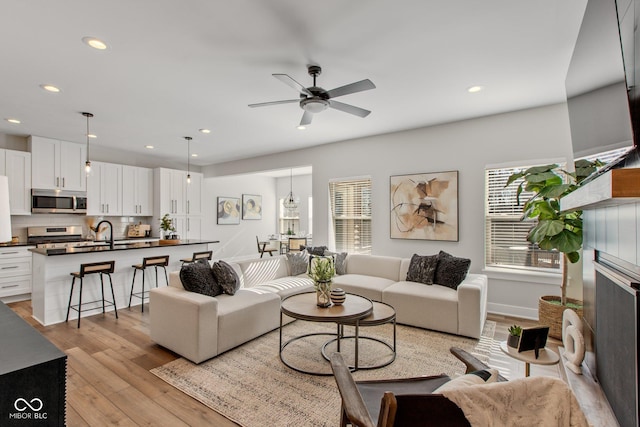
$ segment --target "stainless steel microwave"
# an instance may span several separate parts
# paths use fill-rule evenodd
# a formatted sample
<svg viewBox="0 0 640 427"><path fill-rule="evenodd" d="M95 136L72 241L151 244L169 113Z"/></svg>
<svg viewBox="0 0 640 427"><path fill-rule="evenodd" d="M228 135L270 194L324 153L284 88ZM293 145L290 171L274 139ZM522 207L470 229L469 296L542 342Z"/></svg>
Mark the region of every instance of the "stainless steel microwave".
<svg viewBox="0 0 640 427"><path fill-rule="evenodd" d="M86 192L79 192L52 190L46 190L32 189L32 204L31 213L71 213L84 214L87 210L87 199Z"/></svg>

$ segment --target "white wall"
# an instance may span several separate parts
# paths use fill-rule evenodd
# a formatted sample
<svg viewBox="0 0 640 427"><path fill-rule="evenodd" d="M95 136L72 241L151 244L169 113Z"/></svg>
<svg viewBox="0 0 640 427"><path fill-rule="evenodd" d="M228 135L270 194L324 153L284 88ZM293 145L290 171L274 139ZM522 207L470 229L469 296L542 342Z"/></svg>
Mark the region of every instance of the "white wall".
<svg viewBox="0 0 640 427"><path fill-rule="evenodd" d="M257 254L256 235L262 240L275 232L277 221L276 204L277 196L275 179L256 175L239 175L235 176L205 178L203 185L203 214L202 239L220 240L220 244L214 245L214 258L231 258ZM242 194L262 195L263 215L261 220L240 220L240 225L217 225L217 196L242 198Z"/></svg>
<svg viewBox="0 0 640 427"><path fill-rule="evenodd" d="M313 232L314 244L326 244L328 240L328 224L326 220L328 208L327 183L332 178L368 175L372 176L373 254L409 257L414 253L435 254L441 249L458 256L472 259L471 272L481 272L484 265L484 198L485 192L484 173L485 165L562 157L571 159L570 134L566 104L549 106L413 130L375 136L205 167L203 171L205 178L311 164L313 171L314 219ZM389 236L389 179L390 175L459 170L459 242L392 240ZM555 285L560 279L545 277L515 281L508 275L490 279L490 311L529 317L537 317L537 299L539 295L559 292Z"/></svg>

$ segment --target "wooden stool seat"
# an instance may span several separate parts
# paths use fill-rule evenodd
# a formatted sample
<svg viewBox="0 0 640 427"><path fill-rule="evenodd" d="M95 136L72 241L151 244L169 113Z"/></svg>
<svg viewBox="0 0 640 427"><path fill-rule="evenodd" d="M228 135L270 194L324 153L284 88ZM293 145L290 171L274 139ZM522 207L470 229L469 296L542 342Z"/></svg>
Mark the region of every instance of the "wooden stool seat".
<svg viewBox="0 0 640 427"><path fill-rule="evenodd" d="M117 308L115 302L115 297L111 275L114 271L115 265L115 261L105 261L103 262L81 264L79 272L73 272L69 274L73 277L70 293L67 312L65 322L68 322L70 311L72 309L78 312L77 328L80 327L81 312L95 309L95 307L84 309L81 307L89 304L102 303L102 312L106 313L106 306L113 306L116 319L118 318ZM82 303L83 280L85 276L90 274L99 274L100 278L102 299ZM107 275L109 278L112 296L112 301L105 300L103 275ZM71 303L76 279L80 279L78 303L73 305Z"/></svg>
<svg viewBox="0 0 640 427"><path fill-rule="evenodd" d="M187 258L181 259L182 264L196 262L201 259L211 260L212 258L212 251L206 251L202 252L194 252L191 258Z"/></svg>
<svg viewBox="0 0 640 427"><path fill-rule="evenodd" d="M167 285L168 285L168 278L166 268L169 262L169 255L164 255L160 256L156 256L143 258L142 264L135 264L131 266L134 268L134 273L132 281L129 303L128 307L130 308L133 296L142 299L142 312L144 312L144 299L147 298L148 291L145 291L145 272L148 267L155 267L155 277L156 275L155 287L158 287L158 268L163 268ZM134 292L135 279L137 271L142 271L142 288L141 292Z"/></svg>

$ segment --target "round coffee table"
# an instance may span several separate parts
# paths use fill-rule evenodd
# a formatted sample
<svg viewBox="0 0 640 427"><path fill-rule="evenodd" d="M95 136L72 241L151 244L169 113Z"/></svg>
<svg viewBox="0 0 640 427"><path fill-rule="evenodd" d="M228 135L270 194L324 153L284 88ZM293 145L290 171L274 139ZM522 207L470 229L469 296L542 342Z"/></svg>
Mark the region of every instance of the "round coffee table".
<svg viewBox="0 0 640 427"><path fill-rule="evenodd" d="M340 343L341 337L339 333L315 332L294 337L283 343L282 327L284 315L297 319L315 322L345 323L349 322L355 326L355 365L354 369L358 369L358 341L360 320L370 315L374 309L372 301L364 297L348 294L344 304L321 308L316 305L316 292L309 292L291 296L284 299L281 304L280 327L279 333L280 337L280 344L279 355L283 364L292 369L307 374L329 376L333 373L326 373L310 371L298 368L287 362L283 357L283 351L291 343L309 336L328 335L337 339L337 350L340 351Z"/></svg>
<svg viewBox="0 0 640 427"><path fill-rule="evenodd" d="M362 327L384 325L382 324L393 323L393 345L379 338L366 336L359 336L359 340L366 340L378 342L384 345L391 351L391 355L389 359L381 363L365 366L359 365L357 359L354 366L350 367L354 370L361 370L382 368L392 363L396 357L396 313L393 307L385 303L372 301L373 309L371 313L366 317L359 320L359 326ZM330 360L330 356L326 354L326 347L333 342L339 339L355 339L356 335L348 336L344 336L344 326L355 326L355 322L346 320L338 323L337 337L324 344L322 350L322 354L326 360Z"/></svg>
<svg viewBox="0 0 640 427"><path fill-rule="evenodd" d="M525 362L525 378L530 376L530 363L541 365L553 365L559 363L559 358L558 354L551 350L546 348L539 349L538 359L537 357L536 359L534 350L530 350L521 352L518 352L518 349L508 346L506 341L501 341L500 346L501 350L506 354L515 359Z"/></svg>

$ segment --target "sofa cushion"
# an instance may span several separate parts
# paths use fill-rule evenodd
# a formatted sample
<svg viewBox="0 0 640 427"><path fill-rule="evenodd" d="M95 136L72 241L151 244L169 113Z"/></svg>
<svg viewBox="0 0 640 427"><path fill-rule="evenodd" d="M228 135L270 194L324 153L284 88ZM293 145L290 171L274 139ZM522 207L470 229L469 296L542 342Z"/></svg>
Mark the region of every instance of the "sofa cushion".
<svg viewBox="0 0 640 427"><path fill-rule="evenodd" d="M438 264L439 255L422 256L414 254L411 259L408 271L406 276L406 280L425 284L432 285L434 280L436 268Z"/></svg>
<svg viewBox="0 0 640 427"><path fill-rule="evenodd" d="M309 254L321 256L325 254L323 253L329 248L326 246L309 246L301 245L299 250L306 250Z"/></svg>
<svg viewBox="0 0 640 427"><path fill-rule="evenodd" d="M332 256L334 259L334 263L336 274L341 275L346 274L346 266L347 252L338 253L325 250L324 255L327 256Z"/></svg>
<svg viewBox="0 0 640 427"><path fill-rule="evenodd" d="M342 288L345 292L353 294L360 295L375 301L382 301L382 291L395 283L394 281L386 278L356 274L347 274L340 276L335 276L333 280L333 288Z"/></svg>
<svg viewBox="0 0 640 427"><path fill-rule="evenodd" d="M228 262L235 268L240 278L242 288L247 288L262 284L263 282L289 276L289 264L287 258L283 255L271 257L243 260L239 260L235 262Z"/></svg>
<svg viewBox="0 0 640 427"><path fill-rule="evenodd" d="M222 260L216 262L212 265L211 269L216 280L222 288L225 294L234 295L240 286L240 281L238 276L236 272L233 267L224 261Z"/></svg>
<svg viewBox="0 0 640 427"><path fill-rule="evenodd" d="M206 260L203 259L196 262L183 265L179 274L181 280L184 288L189 291L198 293L209 296L217 296L223 292L221 285L216 281L211 268Z"/></svg>
<svg viewBox="0 0 640 427"><path fill-rule="evenodd" d="M373 276L388 279L395 282L396 281L405 279L404 277L400 278L399 275L402 259L397 257L354 254L350 254L347 258L347 274L356 274L368 276Z"/></svg>
<svg viewBox="0 0 640 427"><path fill-rule="evenodd" d="M299 252L291 252L286 254L287 259L289 264L289 271L290 275L295 276L306 273L308 270L309 254L303 250Z"/></svg>
<svg viewBox="0 0 640 427"><path fill-rule="evenodd" d="M464 279L468 272L470 266L471 260L469 259L455 257L441 250L439 254L438 264L435 273L434 282L439 285L446 286L455 290Z"/></svg>
<svg viewBox="0 0 640 427"><path fill-rule="evenodd" d="M305 276L292 276L290 277L285 277L269 281L257 286L245 289L244 290L261 293L273 293L278 295L282 299L295 294L306 292L310 292L314 290L314 285L313 280Z"/></svg>

